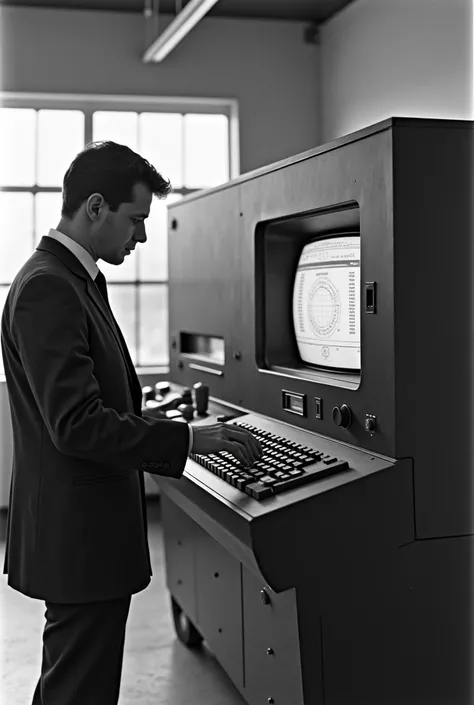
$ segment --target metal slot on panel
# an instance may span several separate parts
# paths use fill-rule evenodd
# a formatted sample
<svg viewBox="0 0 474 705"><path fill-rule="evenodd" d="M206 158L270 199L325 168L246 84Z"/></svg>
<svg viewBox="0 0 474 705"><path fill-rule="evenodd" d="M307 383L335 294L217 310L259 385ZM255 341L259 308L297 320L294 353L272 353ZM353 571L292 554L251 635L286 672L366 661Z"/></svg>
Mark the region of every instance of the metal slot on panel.
<svg viewBox="0 0 474 705"><path fill-rule="evenodd" d="M186 355L196 357L214 364L225 365L225 348L224 339L221 337L199 334L184 332L180 332L180 352Z"/></svg>
<svg viewBox="0 0 474 705"><path fill-rule="evenodd" d="M293 392L286 390L282 390L282 402L283 410L301 416L306 416L306 395Z"/></svg>
<svg viewBox="0 0 474 705"><path fill-rule="evenodd" d="M376 282L365 282L364 288L365 290L365 313L376 313Z"/></svg>
<svg viewBox="0 0 474 705"><path fill-rule="evenodd" d="M223 376L224 373L223 370L218 370L201 365L193 363L189 363L189 368L195 370L212 374L216 376Z"/></svg>

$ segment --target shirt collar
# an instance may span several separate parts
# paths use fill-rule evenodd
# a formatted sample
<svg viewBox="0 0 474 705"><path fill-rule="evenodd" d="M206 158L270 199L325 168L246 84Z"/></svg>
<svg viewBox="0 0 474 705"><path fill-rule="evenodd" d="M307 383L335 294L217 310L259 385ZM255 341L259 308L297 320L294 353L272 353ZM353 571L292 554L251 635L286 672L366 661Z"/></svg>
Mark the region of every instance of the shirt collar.
<svg viewBox="0 0 474 705"><path fill-rule="evenodd" d="M50 229L47 236L59 242L75 255L94 281L99 271L98 267L92 256L84 248L71 238L59 231L52 229Z"/></svg>

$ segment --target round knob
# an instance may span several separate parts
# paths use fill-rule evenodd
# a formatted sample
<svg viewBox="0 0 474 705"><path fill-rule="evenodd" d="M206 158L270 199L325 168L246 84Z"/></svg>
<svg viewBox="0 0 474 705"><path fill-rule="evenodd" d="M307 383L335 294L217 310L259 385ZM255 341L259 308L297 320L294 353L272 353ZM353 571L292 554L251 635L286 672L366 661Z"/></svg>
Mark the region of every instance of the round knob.
<svg viewBox="0 0 474 705"><path fill-rule="evenodd" d="M186 421L190 421L193 419L194 415L194 409L193 405L185 404L180 404L178 407L178 411L180 411Z"/></svg>
<svg viewBox="0 0 474 705"><path fill-rule="evenodd" d="M145 401L154 399L155 397L155 393L152 387L150 386L144 386L142 389L142 394L143 398Z"/></svg>
<svg viewBox="0 0 474 705"><path fill-rule="evenodd" d="M207 410L208 406L209 394L209 386L204 384L200 382L198 382L193 385L193 387L195 394L196 408L198 415L206 415Z"/></svg>
<svg viewBox="0 0 474 705"><path fill-rule="evenodd" d="M352 414L350 408L346 404L342 404L340 407L336 406L333 408L332 413L334 422L339 426L343 428L347 428L351 425L352 419Z"/></svg>
<svg viewBox="0 0 474 705"><path fill-rule="evenodd" d="M271 603L270 597L266 590L263 587L260 592L263 604L267 605Z"/></svg>
<svg viewBox="0 0 474 705"><path fill-rule="evenodd" d="M145 407L148 409L154 409L159 408L159 403L157 400L153 399L150 399L145 402Z"/></svg>
<svg viewBox="0 0 474 705"><path fill-rule="evenodd" d="M164 381L160 381L155 384L155 393L157 397L163 397L170 392L170 385L168 382Z"/></svg>
<svg viewBox="0 0 474 705"><path fill-rule="evenodd" d="M267 655L269 655L269 656L274 654L274 651L272 647L268 647L267 650Z"/></svg>
<svg viewBox="0 0 474 705"><path fill-rule="evenodd" d="M241 353L242 352L238 351L234 353L233 354L233 358L238 361L242 360L241 359Z"/></svg>
<svg viewBox="0 0 474 705"><path fill-rule="evenodd" d="M273 705L275 702L273 698L274 697L270 697L267 699L267 703L270 705Z"/></svg>
<svg viewBox="0 0 474 705"><path fill-rule="evenodd" d="M182 395L182 400L184 404L191 404L193 403L192 394L191 388L187 387L186 386L183 390Z"/></svg>
<svg viewBox="0 0 474 705"><path fill-rule="evenodd" d="M375 432L376 426L375 419L371 418L366 418L365 425L366 430L369 432Z"/></svg>

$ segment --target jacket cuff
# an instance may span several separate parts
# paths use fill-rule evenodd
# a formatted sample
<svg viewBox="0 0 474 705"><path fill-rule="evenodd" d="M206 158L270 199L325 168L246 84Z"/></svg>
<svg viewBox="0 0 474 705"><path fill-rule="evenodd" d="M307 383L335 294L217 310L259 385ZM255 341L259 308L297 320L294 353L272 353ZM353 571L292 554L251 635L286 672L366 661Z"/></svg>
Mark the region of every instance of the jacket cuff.
<svg viewBox="0 0 474 705"><path fill-rule="evenodd" d="M193 430L191 424L188 424L189 433L189 437L188 456L189 454L190 456L193 443Z"/></svg>

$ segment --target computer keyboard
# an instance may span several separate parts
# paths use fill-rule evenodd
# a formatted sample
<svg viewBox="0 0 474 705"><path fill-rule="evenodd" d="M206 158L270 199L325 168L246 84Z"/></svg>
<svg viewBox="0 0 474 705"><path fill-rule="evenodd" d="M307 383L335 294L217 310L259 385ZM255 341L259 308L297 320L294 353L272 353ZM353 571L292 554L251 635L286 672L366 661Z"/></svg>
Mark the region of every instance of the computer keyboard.
<svg viewBox="0 0 474 705"><path fill-rule="evenodd" d="M202 455L192 454L191 458L225 481L259 501L268 497L342 471L349 467L348 463L337 458L258 428L243 422L236 424L252 433L259 441L263 449L263 457L248 468L240 464L230 452L222 451L216 454Z"/></svg>

